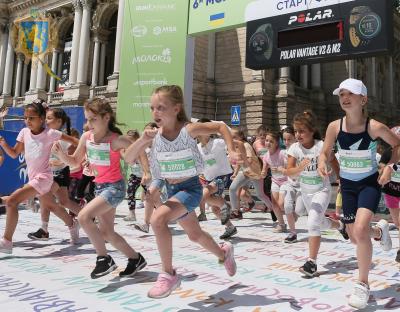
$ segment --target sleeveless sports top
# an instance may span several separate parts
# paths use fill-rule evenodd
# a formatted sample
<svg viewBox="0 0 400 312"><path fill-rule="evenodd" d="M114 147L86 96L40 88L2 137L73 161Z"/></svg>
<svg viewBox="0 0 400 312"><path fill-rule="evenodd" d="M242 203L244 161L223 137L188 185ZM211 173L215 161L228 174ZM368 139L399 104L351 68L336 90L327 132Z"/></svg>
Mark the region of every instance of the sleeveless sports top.
<svg viewBox="0 0 400 312"><path fill-rule="evenodd" d="M114 151L111 147L111 143L119 134L113 133L106 142L99 143L95 143L93 137L93 133L90 131L87 136L86 145L87 157L90 164L90 168L93 170L95 178L94 181L96 183L112 183L117 182L123 179L121 172L120 163L121 156L119 151Z"/></svg>
<svg viewBox="0 0 400 312"><path fill-rule="evenodd" d="M340 177L348 180L357 181L361 180L377 172L377 163L376 158L377 146L377 142L370 137L368 130L369 118L367 118L365 129L362 133L353 134L353 133L344 132L342 128L343 124L343 117L340 121L340 129L338 134L336 143L338 149L340 169Z"/></svg>
<svg viewBox="0 0 400 312"><path fill-rule="evenodd" d="M151 148L149 160L152 170L153 179L174 179L189 178L200 174L203 172L204 164L202 157L198 149L196 140L192 138L184 126L180 131L179 135L172 141L170 141L164 137L158 132L154 138Z"/></svg>

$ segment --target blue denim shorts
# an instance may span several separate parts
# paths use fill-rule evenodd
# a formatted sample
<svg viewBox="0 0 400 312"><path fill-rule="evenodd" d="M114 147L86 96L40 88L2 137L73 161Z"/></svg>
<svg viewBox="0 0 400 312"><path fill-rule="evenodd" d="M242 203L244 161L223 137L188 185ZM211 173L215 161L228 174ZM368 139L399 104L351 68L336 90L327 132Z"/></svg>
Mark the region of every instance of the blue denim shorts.
<svg viewBox="0 0 400 312"><path fill-rule="evenodd" d="M95 190L95 197L99 196L103 197L106 202L111 206L115 208L122 202L125 196L126 188L125 182L124 180L120 180L120 181L112 183L96 183Z"/></svg>
<svg viewBox="0 0 400 312"><path fill-rule="evenodd" d="M195 210L199 205L202 198L202 187L199 180L198 176L195 176L184 181L180 183L174 184L169 184L167 181L166 185L168 196L168 198L174 198L176 199L185 206L189 213Z"/></svg>

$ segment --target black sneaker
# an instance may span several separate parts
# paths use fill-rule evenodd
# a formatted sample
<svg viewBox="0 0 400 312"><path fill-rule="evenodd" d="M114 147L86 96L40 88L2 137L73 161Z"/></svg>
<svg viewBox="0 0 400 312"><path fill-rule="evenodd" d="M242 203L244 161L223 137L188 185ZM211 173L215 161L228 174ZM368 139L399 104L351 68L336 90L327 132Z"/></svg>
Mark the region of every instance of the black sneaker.
<svg viewBox="0 0 400 312"><path fill-rule="evenodd" d="M113 271L117 268L117 266L114 261L110 255L106 255L108 256L98 256L96 261L96 265L95 269L91 272L91 279L95 279L108 274Z"/></svg>
<svg viewBox="0 0 400 312"><path fill-rule="evenodd" d="M35 240L48 240L49 238L49 233L45 231L41 228L39 228L36 232L32 232L27 235L28 237L29 238Z"/></svg>
<svg viewBox="0 0 400 312"><path fill-rule="evenodd" d="M139 257L136 259L129 258L127 266L124 271L120 272L119 275L121 277L130 277L134 275L139 271L144 268L147 264L147 263L143 256L139 253L138 252Z"/></svg>
<svg viewBox="0 0 400 312"><path fill-rule="evenodd" d="M221 207L220 216L221 220L221 224L224 225L229 221L231 214L231 206L227 203L226 203Z"/></svg>
<svg viewBox="0 0 400 312"><path fill-rule="evenodd" d="M313 261L309 260L303 265L303 266L299 268L299 271L306 275L306 276L313 277L317 275L317 266Z"/></svg>
<svg viewBox="0 0 400 312"><path fill-rule="evenodd" d="M400 263L400 248L397 252L397 255L395 261L399 263Z"/></svg>
<svg viewBox="0 0 400 312"><path fill-rule="evenodd" d="M291 233L285 238L284 242L287 243L296 243L297 241L297 234L295 233Z"/></svg>
<svg viewBox="0 0 400 312"><path fill-rule="evenodd" d="M229 238L234 235L237 234L237 229L234 225L233 227L227 227L225 231L219 238L221 239L225 239Z"/></svg>
<svg viewBox="0 0 400 312"><path fill-rule="evenodd" d="M340 230L338 230L345 240L349 240L349 236L346 230L346 224L344 223L340 220L339 222L343 225L343 228Z"/></svg>

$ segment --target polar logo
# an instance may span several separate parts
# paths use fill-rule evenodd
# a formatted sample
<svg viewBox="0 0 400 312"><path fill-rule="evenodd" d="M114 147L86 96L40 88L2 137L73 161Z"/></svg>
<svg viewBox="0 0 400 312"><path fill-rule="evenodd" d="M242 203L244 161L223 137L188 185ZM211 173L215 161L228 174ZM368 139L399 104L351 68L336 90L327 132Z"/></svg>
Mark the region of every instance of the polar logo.
<svg viewBox="0 0 400 312"><path fill-rule="evenodd" d="M297 22L301 24L304 23L331 18L333 17L333 13L331 9L326 9L323 11L319 10L313 16L309 11L307 14L303 13L301 13L297 15L290 16L289 20L288 25L290 25Z"/></svg>

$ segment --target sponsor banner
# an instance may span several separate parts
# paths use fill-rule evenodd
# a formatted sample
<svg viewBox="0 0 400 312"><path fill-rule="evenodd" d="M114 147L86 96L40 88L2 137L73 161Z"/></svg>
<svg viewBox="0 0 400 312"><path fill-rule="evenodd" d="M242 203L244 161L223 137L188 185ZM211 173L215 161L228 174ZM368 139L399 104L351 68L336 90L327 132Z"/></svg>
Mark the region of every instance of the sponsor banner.
<svg viewBox="0 0 400 312"><path fill-rule="evenodd" d="M190 16L188 34L193 35L209 31L219 31L225 29L234 28L244 26L246 22L269 17L281 15L312 9L319 8L340 3L351 2L355 0L190 0Z"/></svg>
<svg viewBox="0 0 400 312"><path fill-rule="evenodd" d="M4 153L4 161L2 165L0 165L0 195L8 195L28 182L28 178L26 165L24 156L23 154L19 155L15 160ZM0 130L0 136L4 137L5 141L11 146L15 146L18 132L8 131L4 130Z"/></svg>
<svg viewBox="0 0 400 312"><path fill-rule="evenodd" d="M144 125L151 119L149 106L151 93L157 87L168 84L177 84L184 88L185 76L186 46L188 11L188 0L148 0L125 1L123 34L117 112L117 120L126 125L126 129L133 128L142 130Z"/></svg>
<svg viewBox="0 0 400 312"><path fill-rule="evenodd" d="M273 67L280 67L335 60L374 55L390 51L393 43L392 12L392 1L371 0L339 1L327 1L319 3L325 3L336 2L331 5L251 21L247 23L246 54L246 67L256 70Z"/></svg>

